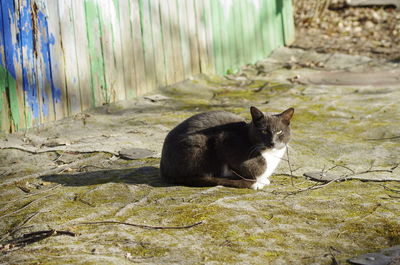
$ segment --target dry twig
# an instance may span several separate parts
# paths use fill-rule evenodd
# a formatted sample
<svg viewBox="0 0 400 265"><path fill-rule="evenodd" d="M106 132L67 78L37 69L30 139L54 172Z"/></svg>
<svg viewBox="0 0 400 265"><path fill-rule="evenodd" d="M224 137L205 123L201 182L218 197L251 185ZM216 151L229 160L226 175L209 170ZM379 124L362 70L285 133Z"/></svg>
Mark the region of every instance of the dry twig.
<svg viewBox="0 0 400 265"><path fill-rule="evenodd" d="M186 229L190 228L203 224L203 221L196 222L196 223L184 226L153 226L137 224L123 222L113 221L96 221L92 222L82 222L75 224L78 225L83 225L98 224L100 225L105 224L124 225L136 227L140 228L157 230L168 229Z"/></svg>

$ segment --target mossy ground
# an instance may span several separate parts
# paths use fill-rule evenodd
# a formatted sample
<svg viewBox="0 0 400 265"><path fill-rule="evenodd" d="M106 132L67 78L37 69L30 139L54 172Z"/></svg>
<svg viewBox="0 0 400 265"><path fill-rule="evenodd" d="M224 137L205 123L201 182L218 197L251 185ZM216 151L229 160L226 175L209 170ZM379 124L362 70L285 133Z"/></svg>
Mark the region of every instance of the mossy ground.
<svg viewBox="0 0 400 265"><path fill-rule="evenodd" d="M281 111L291 106L296 109L292 125L293 134L290 146L290 161L294 177L290 177L287 162L283 161L272 179L272 184L261 191L220 187L196 188L166 185L158 176L159 157L132 161L116 160L109 154L100 154L100 158L89 165L82 164L60 174L31 178L5 185L0 184L0 233L4 235L3 242L19 237L28 232L49 229L70 230L80 234L76 237L61 236L51 237L19 249L3 251L0 261L5 264L211 264L331 264L332 254L342 265L349 257L400 244L400 200L391 189L398 190L400 185L393 182L376 182L353 180L332 183L318 189L292 193L317 184L302 177L304 172L327 170L335 166L330 172L339 176L354 171L381 169L368 175L378 179L382 173L398 178L399 141L393 140L370 141L365 139L394 136L399 120L399 104L392 101L400 95L396 89L374 101L368 93L364 99L360 89L316 87L283 83L272 80L266 85L265 77L248 85L240 85L236 82L215 77L203 77L166 89L165 94L170 97L169 101L146 106L141 110L136 107L124 113L123 109L116 107L117 113L104 114L95 122L97 113L93 113L93 122L89 119L86 126L91 126L97 130L126 131L141 141L144 146L154 146L159 153L167 131L184 119L200 111L220 109L234 112L248 119L248 107L254 105L265 111ZM40 171L40 167L55 166L61 152L57 154L51 152L39 156L15 150L2 150L0 156L12 163L21 163L21 170L1 177L8 180ZM111 220L153 226L183 226L202 221L200 225L185 229L162 229L156 230L113 224L80 224L84 222ZM82 154L64 153L72 160L84 159L98 154ZM26 193L17 186L29 186L30 192ZM389 106L392 112L382 110ZM391 174L383 170L392 168Z"/></svg>

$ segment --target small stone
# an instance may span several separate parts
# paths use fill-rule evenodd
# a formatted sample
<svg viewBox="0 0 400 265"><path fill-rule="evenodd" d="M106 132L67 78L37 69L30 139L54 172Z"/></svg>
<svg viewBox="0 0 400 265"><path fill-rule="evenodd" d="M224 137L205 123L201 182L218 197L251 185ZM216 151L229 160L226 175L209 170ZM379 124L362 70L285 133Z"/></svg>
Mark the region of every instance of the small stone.
<svg viewBox="0 0 400 265"><path fill-rule="evenodd" d="M119 153L120 158L130 160L141 159L145 158L152 157L153 153L153 152L147 149L137 148L124 148L126 149L122 149Z"/></svg>
<svg viewBox="0 0 400 265"><path fill-rule="evenodd" d="M376 25L371 21L366 21L365 26L367 29L371 29Z"/></svg>

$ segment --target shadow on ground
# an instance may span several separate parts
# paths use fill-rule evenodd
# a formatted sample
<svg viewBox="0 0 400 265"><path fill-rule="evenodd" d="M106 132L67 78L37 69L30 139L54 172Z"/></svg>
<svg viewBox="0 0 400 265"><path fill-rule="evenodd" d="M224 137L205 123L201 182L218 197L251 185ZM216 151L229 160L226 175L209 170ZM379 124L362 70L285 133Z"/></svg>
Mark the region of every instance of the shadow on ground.
<svg viewBox="0 0 400 265"><path fill-rule="evenodd" d="M64 174L41 176L42 181L58 183L67 186L85 186L102 184L109 183L123 183L135 185L139 184L143 184L148 185L154 187L166 187L171 186L164 182L159 175L159 168L151 166L146 166L132 169L103 170L87 172L83 172L72 174Z"/></svg>

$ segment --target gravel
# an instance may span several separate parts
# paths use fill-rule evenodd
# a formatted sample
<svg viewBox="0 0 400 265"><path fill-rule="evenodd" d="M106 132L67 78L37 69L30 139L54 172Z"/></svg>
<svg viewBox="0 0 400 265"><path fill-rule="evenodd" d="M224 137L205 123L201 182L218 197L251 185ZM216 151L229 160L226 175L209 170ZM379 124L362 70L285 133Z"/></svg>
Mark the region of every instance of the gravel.
<svg viewBox="0 0 400 265"><path fill-rule="evenodd" d="M400 10L397 10L393 7L348 7L343 2L339 2L322 5L323 4L316 5L314 0L300 0L295 2L296 41L291 46L298 48L326 53L332 53L336 52L341 53L387 59L396 62L400 61ZM319 0L322 4L324 1Z"/></svg>

